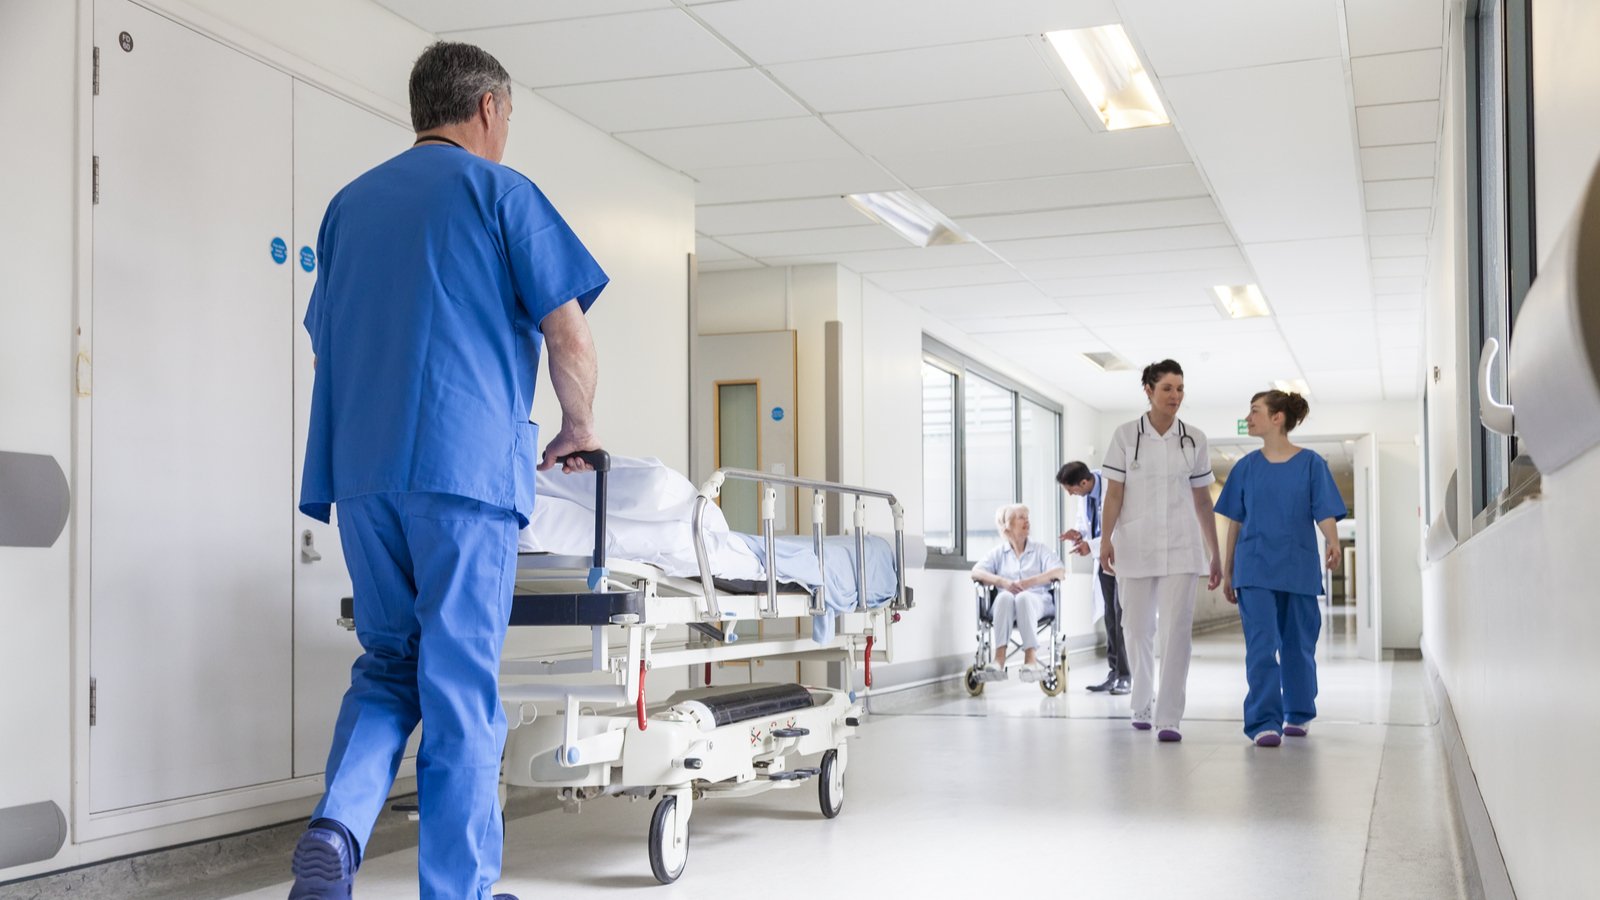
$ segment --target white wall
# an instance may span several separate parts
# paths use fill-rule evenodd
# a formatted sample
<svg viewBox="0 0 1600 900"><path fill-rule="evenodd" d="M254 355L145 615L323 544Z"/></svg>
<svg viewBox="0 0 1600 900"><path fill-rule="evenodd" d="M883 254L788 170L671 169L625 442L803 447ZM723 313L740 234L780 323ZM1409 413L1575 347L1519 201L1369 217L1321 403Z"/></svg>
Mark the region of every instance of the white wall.
<svg viewBox="0 0 1600 900"><path fill-rule="evenodd" d="M1510 878L1520 900L1570 897L1585 893L1600 879L1600 829L1593 811L1600 805L1600 782L1594 777L1593 748L1600 739L1600 697L1587 687L1600 682L1600 658L1592 649L1600 624L1594 581L1592 537L1600 528L1600 510L1593 502L1600 479L1600 450L1593 450L1543 482L1543 496L1469 536L1453 553L1424 569L1424 649L1446 688ZM1548 250L1600 154L1600 58L1572 36L1600 34L1600 7L1588 0L1535 0L1532 11L1538 239L1541 255ZM1457 386L1467 384L1465 238L1460 53L1453 53L1440 172L1442 215L1435 227L1426 315L1430 364L1441 366L1441 381L1432 390L1429 450L1436 498L1459 459L1465 467L1471 434ZM1470 532L1470 506L1461 521ZM1458 10L1453 35L1460 34Z"/></svg>
<svg viewBox="0 0 1600 900"><path fill-rule="evenodd" d="M74 334L79 236L87 232L86 199L74 193L87 180L75 154L88 144L89 87L86 45L93 4L49 0L10 0L0 5L0 110L8 121L26 123L27 139L0 143L0 226L0 263L8 274L0 302L0 449L52 454L71 472L74 449L73 359L79 348ZM693 247L693 188L690 182L519 88L513 134L506 161L537 180L612 276L612 285L590 316L603 366L596 414L601 434L615 452L658 456L681 469L688 463L687 379L660 377L687 369L687 257ZM73 597L71 523L65 536L49 550L0 549L0 803L0 808L51 799L72 815L74 783L74 727L86 718L86 686L76 678L75 629L87 629L88 591ZM208 33L266 62L397 120L406 121L406 82L411 62L433 37L366 0L284 0L270 4L240 4L222 0L147 0L146 5ZM169 809L167 825L68 846L49 862L0 870L0 881L298 817L308 811L321 779L308 779L301 800L200 818L182 803ZM535 408L551 435L558 417L548 389Z"/></svg>

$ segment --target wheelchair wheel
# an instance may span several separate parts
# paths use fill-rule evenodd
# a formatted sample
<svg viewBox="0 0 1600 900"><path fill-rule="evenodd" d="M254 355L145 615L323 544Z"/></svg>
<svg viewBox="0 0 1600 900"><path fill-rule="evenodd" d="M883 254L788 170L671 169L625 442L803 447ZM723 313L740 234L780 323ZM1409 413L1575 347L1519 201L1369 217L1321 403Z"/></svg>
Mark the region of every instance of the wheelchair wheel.
<svg viewBox="0 0 1600 900"><path fill-rule="evenodd" d="M1039 683L1042 690L1046 696L1056 697L1065 691L1067 680L1067 664L1065 654L1057 659L1056 665L1045 671Z"/></svg>
<svg viewBox="0 0 1600 900"><path fill-rule="evenodd" d="M981 670L975 663L966 670L964 678L966 689L970 696L975 697L979 696L983 693L985 684L979 677Z"/></svg>

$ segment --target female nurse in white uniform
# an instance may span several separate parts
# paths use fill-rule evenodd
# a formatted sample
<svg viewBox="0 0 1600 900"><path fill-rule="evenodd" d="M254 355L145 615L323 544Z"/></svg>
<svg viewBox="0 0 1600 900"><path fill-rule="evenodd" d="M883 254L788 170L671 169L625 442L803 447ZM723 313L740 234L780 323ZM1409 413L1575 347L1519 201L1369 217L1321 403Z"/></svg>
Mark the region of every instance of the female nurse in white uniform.
<svg viewBox="0 0 1600 900"><path fill-rule="evenodd" d="M1216 524L1208 486L1214 482L1205 434L1177 418L1184 391L1182 367L1170 358L1146 367L1141 378L1151 408L1147 414L1116 429L1102 466L1107 492L1104 504L1101 555L1102 567L1116 576L1124 611L1122 625L1132 673L1131 702L1133 728L1144 730L1157 729L1160 741L1179 741L1192 645L1192 622L1199 578L1206 575L1208 588L1214 590L1222 580ZM1158 613L1169 629L1162 654L1160 690L1156 692L1154 654Z"/></svg>

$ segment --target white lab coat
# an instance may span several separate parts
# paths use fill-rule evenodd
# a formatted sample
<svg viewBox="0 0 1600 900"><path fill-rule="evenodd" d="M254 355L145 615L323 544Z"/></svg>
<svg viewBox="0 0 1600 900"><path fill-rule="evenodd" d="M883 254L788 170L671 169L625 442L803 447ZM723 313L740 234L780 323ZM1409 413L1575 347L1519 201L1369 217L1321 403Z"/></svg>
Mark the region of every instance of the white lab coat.
<svg viewBox="0 0 1600 900"><path fill-rule="evenodd" d="M1116 554L1115 567L1118 579L1157 577L1180 574L1209 574L1209 566L1193 498L1193 490L1214 483L1206 437L1200 430L1177 419L1164 435L1158 434L1146 415L1137 420L1121 425L1114 434L1100 471L1105 478L1123 483L1123 501L1113 537Z"/></svg>

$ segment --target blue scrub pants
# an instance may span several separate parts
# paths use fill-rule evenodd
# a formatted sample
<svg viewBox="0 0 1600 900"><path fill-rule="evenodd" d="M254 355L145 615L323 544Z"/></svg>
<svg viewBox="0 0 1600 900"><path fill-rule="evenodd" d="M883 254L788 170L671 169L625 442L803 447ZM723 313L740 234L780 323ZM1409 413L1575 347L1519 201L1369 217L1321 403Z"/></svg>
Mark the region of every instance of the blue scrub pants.
<svg viewBox="0 0 1600 900"><path fill-rule="evenodd" d="M313 816L340 821L364 848L390 790L409 737L420 719L423 731L417 766L420 817L419 880L421 898L489 898L501 868L502 832L497 788L507 724L498 698L497 675L509 616L516 561L518 524L512 511L454 495L431 493L379 493L337 502L341 542L353 584L356 633L365 652L356 663L340 710L326 772L327 791Z"/></svg>
<svg viewBox="0 0 1600 900"><path fill-rule="evenodd" d="M1305 724L1315 718L1317 688L1315 649L1321 626L1321 613L1315 597L1259 588L1237 588L1236 593L1246 641L1247 694L1244 703L1244 732L1252 739L1263 730L1281 731L1285 723Z"/></svg>

